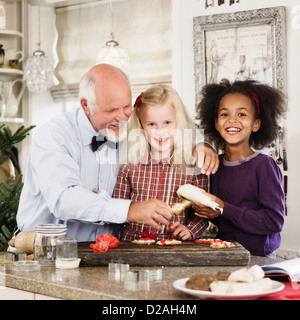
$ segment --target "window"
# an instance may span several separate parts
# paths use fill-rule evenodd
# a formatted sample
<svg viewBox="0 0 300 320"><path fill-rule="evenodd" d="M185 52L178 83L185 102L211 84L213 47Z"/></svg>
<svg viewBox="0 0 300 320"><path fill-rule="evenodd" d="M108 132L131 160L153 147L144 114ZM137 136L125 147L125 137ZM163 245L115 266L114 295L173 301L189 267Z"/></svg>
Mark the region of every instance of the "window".
<svg viewBox="0 0 300 320"><path fill-rule="evenodd" d="M113 0L113 28L115 39L127 53L130 61L125 71L131 80L134 97L153 84L162 82L172 84L172 49L172 25L171 0ZM79 80L84 73L95 64L98 52L111 37L111 14L109 1L103 0L68 7L56 8L56 24L58 33L57 52L59 61L55 70L56 77L59 81L59 85L51 90L55 101L65 101L77 99Z"/></svg>

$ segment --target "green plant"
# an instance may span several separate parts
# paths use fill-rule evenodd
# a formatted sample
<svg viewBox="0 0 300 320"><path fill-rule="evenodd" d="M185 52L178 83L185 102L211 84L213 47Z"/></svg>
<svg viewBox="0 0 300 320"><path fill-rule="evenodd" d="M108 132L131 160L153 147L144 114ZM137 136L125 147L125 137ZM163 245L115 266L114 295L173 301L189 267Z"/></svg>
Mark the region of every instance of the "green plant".
<svg viewBox="0 0 300 320"><path fill-rule="evenodd" d="M15 181L10 178L5 181L0 181L0 224L2 232L0 232L0 251L6 250L8 246L8 242L11 238L14 230L17 224L16 221L16 216L18 208L21 193L23 185L21 173ZM10 128L3 124L0 127L0 151L2 151L2 156L0 159L0 165L6 162L9 158L13 157L13 153L11 151L14 145L25 139L31 129L36 126L30 126L26 128L22 126L13 134Z"/></svg>
<svg viewBox="0 0 300 320"><path fill-rule="evenodd" d="M12 238L13 234L5 225L1 225L2 233L0 233L0 251L3 251L7 249L8 245L8 241Z"/></svg>
<svg viewBox="0 0 300 320"><path fill-rule="evenodd" d="M29 136L29 131L35 127L36 126L30 126L26 128L23 126L17 129L15 133L13 135L10 128L4 124L3 123L0 127L0 150L5 151L10 151L13 146L23 140L28 134ZM9 157L9 155L6 155L2 157L0 161L0 165L4 163Z"/></svg>
<svg viewBox="0 0 300 320"><path fill-rule="evenodd" d="M16 225L16 213L17 213L20 196L23 185L22 180L22 175L20 175L14 183L10 178L9 180L0 182L0 226L4 225L12 231Z"/></svg>

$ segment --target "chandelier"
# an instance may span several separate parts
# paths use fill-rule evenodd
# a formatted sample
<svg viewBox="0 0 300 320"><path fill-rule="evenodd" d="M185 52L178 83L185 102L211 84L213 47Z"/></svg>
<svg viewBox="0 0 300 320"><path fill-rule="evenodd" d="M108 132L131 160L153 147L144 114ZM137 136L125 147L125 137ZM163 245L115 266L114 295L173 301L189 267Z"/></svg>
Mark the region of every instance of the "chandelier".
<svg viewBox="0 0 300 320"><path fill-rule="evenodd" d="M38 9L38 44L37 42L38 50L34 51L32 56L26 61L24 71L24 76L23 78L27 86L29 91L35 94L39 94L45 91L50 88L53 84L53 67L48 58L45 54L40 48L41 44L40 37L40 0L39 0Z"/></svg>
<svg viewBox="0 0 300 320"><path fill-rule="evenodd" d="M111 40L107 41L105 46L101 48L99 52L98 53L96 62L99 63L105 63L113 65L118 67L122 69L125 69L126 65L129 63L129 59L127 54L125 50L120 47L118 42L114 39L113 24L113 15L112 0L110 0L111 23Z"/></svg>

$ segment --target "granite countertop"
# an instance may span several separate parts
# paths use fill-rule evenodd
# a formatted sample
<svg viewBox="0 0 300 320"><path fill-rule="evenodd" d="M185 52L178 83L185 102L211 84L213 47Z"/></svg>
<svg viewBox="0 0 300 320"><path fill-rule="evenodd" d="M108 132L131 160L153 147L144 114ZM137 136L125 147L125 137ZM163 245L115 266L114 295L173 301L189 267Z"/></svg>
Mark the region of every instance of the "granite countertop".
<svg viewBox="0 0 300 320"><path fill-rule="evenodd" d="M137 287L131 283L127 284L118 279L114 279L115 274L108 271L108 266L92 267L82 267L75 269L68 270L58 269L54 267L42 267L40 271L13 271L10 265L0 266L0 285L62 299L79 300L183 300L189 300L194 298L173 288L173 281L197 274L212 274L221 271L233 271L246 266L175 266L156 266L152 267L130 266L130 269L149 270L162 270L162 280L150 280L148 284L140 287ZM280 260L252 256L248 265L251 266L256 264L263 265L277 262Z"/></svg>

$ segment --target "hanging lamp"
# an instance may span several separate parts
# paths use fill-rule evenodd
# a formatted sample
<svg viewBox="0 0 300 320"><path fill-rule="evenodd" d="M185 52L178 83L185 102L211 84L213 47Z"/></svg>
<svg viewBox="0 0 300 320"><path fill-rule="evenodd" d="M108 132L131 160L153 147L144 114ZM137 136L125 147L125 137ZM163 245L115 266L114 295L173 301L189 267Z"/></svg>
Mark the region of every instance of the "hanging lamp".
<svg viewBox="0 0 300 320"><path fill-rule="evenodd" d="M99 63L105 63L113 65L118 67L124 70L127 64L128 66L129 60L128 56L125 50L120 47L118 42L114 39L114 31L113 33L114 22L113 15L112 0L110 0L111 23L111 40L107 41L105 46L101 48L97 56L97 58L96 62Z"/></svg>
<svg viewBox="0 0 300 320"><path fill-rule="evenodd" d="M38 7L38 44L37 42L38 50L34 51L32 56L26 61L24 71L24 76L23 78L26 83L27 87L29 91L35 94L39 94L49 89L53 84L53 73L54 75L53 67L48 58L45 54L45 52L41 50L40 31L40 0L39 0Z"/></svg>

